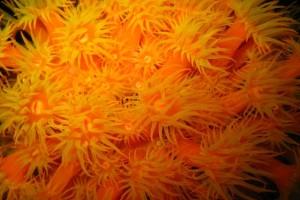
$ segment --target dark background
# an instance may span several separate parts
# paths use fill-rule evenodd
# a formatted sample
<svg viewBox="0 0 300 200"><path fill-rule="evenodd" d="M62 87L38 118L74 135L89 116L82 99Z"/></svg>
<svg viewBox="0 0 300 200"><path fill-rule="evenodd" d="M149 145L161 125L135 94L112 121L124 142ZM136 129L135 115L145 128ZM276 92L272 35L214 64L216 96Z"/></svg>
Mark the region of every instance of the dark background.
<svg viewBox="0 0 300 200"><path fill-rule="evenodd" d="M291 15L289 16L295 19L300 23L300 0L279 0L279 3L282 5L288 6L290 8L290 12L287 14ZM267 180L267 187L275 191L274 193L262 193L256 198L259 200L277 200L278 198L278 191L275 185L269 180ZM295 185L295 187L292 191L291 196L290 194L289 200L300 200L300 180L298 184L297 182ZM9 11L10 10L6 8L4 4L3 5L4 0L0 0L0 13L5 12L3 11L10 13L8 14L13 15L13 13ZM300 26L299 24L295 26L295 27L300 34ZM75 0L73 1L76 2ZM252 0L247 0L250 1ZM42 1L44 0L40 0ZM100 1L102 0L98 0ZM177 0L179 1L181 0Z"/></svg>
<svg viewBox="0 0 300 200"><path fill-rule="evenodd" d="M300 9L300 5L299 7L300 1L300 0L279 0L279 3L282 5L289 5L293 4L294 6L292 7L296 8L297 7L298 12ZM0 5L1 9L3 7L3 3L1 3L5 1L4 0L0 0ZM44 0L40 0L42 1ZM75 1L77 0L73 0ZM102 0L98 0L100 1ZM252 0L248 0L250 1ZM0 12L2 12L1 10Z"/></svg>

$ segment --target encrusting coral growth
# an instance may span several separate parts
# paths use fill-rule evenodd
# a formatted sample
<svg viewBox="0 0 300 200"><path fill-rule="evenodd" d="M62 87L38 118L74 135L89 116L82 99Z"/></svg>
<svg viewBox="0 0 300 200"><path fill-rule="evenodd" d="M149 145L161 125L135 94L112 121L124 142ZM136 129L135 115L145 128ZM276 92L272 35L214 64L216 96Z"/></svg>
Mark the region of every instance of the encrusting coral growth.
<svg viewBox="0 0 300 200"><path fill-rule="evenodd" d="M263 199L262 195L271 194L278 190L282 199L288 199L294 184L300 177L299 147L300 97L300 45L298 41L299 34L291 28L297 22L287 16L287 9L278 5L278 1L252 0L84 0L77 1L67 0L5 0L0 15L0 199L16 200L31 199L66 200L70 199L81 200L179 200L204 199L208 200ZM287 156L291 163L284 163L278 159ZM277 185L270 188L268 179Z"/></svg>

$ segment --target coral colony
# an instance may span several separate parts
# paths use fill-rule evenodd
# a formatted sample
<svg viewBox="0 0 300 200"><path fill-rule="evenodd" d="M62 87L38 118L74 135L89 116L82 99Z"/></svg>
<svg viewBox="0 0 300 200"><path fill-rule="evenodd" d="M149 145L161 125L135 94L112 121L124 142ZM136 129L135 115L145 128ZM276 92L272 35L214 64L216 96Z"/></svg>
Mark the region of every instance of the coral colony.
<svg viewBox="0 0 300 200"><path fill-rule="evenodd" d="M278 1L252 0L81 0L76 2L69 0L5 0L0 15L1 20L0 43L0 138L0 199L15 200L191 200L239 200L264 199L262 195L279 193L281 199L288 199L299 177L300 165L299 129L300 117L299 79L300 71L300 43L296 42L299 35L292 28L297 22L287 16L289 10L278 5Z"/></svg>

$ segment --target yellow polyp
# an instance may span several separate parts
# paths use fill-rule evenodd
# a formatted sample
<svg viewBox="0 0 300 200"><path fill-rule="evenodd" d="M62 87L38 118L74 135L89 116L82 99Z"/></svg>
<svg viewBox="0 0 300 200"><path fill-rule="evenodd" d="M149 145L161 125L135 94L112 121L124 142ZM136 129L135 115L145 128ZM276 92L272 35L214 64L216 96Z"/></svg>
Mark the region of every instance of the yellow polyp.
<svg viewBox="0 0 300 200"><path fill-rule="evenodd" d="M162 110L163 110L163 109L166 105L166 103L161 100L156 100L158 101L155 101L153 105L154 105L154 109L158 112Z"/></svg>
<svg viewBox="0 0 300 200"><path fill-rule="evenodd" d="M0 20L0 199L15 200L160 200L198 199L205 200L269 199L269 194L273 196L268 178L276 184L283 199L299 179L298 167L300 158L298 150L300 94L300 66L299 34L292 29L296 22L289 17L289 9L280 5L278 0L94 0L5 0L4 4L13 12L8 14L5 9L1 9ZM276 159L287 155L291 165L286 165Z"/></svg>
<svg viewBox="0 0 300 200"><path fill-rule="evenodd" d="M271 51L271 45L284 47L288 43L282 38L288 38L296 34L290 26L296 22L292 19L285 16L285 11L282 7L278 5L276 1L272 1L270 2L262 0L247 1L241 0L232 0L234 1L229 1L230 7L234 10L237 17L244 22L247 28L247 35L252 38L257 46L258 50L265 53Z"/></svg>
<svg viewBox="0 0 300 200"><path fill-rule="evenodd" d="M88 37L86 34L78 41L81 41L79 42L83 44L87 42L89 38Z"/></svg>
<svg viewBox="0 0 300 200"><path fill-rule="evenodd" d="M27 113L28 117L28 119L31 123L34 122L35 122L43 118L47 118L49 115L50 117L49 112L50 106L48 102L47 97L43 92L38 92L38 94L34 95L32 98L30 103L28 103L29 112Z"/></svg>
<svg viewBox="0 0 300 200"><path fill-rule="evenodd" d="M144 39L139 43L141 43L139 48L133 53L132 64L133 64L136 71L140 72L142 76L146 78L150 76L157 71L158 67L162 65L163 61L163 52L160 51L161 46L158 41L149 39Z"/></svg>
<svg viewBox="0 0 300 200"><path fill-rule="evenodd" d="M168 116L170 116L174 115L180 111L181 109L180 102L179 104L178 100L176 101L168 99L167 100L161 99L157 99L153 104L155 111L159 113L163 113Z"/></svg>
<svg viewBox="0 0 300 200"><path fill-rule="evenodd" d="M172 196L176 196L176 190L172 190L175 188L169 187L168 183L171 182L176 185L180 186L180 182L176 178L178 168L173 168L176 166L169 163L167 159L169 155L172 159L172 153L160 147L155 148L154 144L153 146L137 149L129 154L129 162L127 167L125 167L124 176L125 174L124 180L120 183L122 183L121 187L127 190L122 194L121 199L141 198L143 195L143 193L147 191L149 197L162 197L164 194ZM176 161L176 165L180 165L180 161ZM156 182L156 184L151 184L152 180ZM156 162L160 160L160 163Z"/></svg>
<svg viewBox="0 0 300 200"><path fill-rule="evenodd" d="M42 67L43 65L43 63L45 63L44 59L40 57L39 57L37 54L33 60L32 59L33 65L35 65L37 67Z"/></svg>
<svg viewBox="0 0 300 200"><path fill-rule="evenodd" d="M39 115L43 112L44 107L43 102L38 100L38 101L32 103L31 106L31 112L36 114Z"/></svg>
<svg viewBox="0 0 300 200"><path fill-rule="evenodd" d="M85 5L81 4L76 8L71 8L66 11L66 15L64 19L64 26L58 28L55 34L55 38L57 43L60 47L60 54L70 58L71 64L81 64L78 62L84 62L88 67L92 67L89 65L95 65L94 57L103 57L101 56L109 57L109 51L114 42L110 34L112 31L112 29L107 21L99 19L101 12L101 8L98 2L91 5L87 5L89 9L86 8ZM66 59L65 57L61 57L62 60ZM78 21L77 18L82 19ZM73 49L73 51L69 50Z"/></svg>
<svg viewBox="0 0 300 200"><path fill-rule="evenodd" d="M144 59L145 63L149 64L150 63L152 59L151 56L145 56Z"/></svg>
<svg viewBox="0 0 300 200"><path fill-rule="evenodd" d="M130 123L126 123L124 126L124 127L127 131L131 131L133 129L133 125Z"/></svg>
<svg viewBox="0 0 300 200"><path fill-rule="evenodd" d="M140 89L142 86L142 84L139 80L138 83L137 81L135 85L136 87L136 88Z"/></svg>
<svg viewBox="0 0 300 200"><path fill-rule="evenodd" d="M44 40L42 35L38 33L37 34L36 38L32 39L33 40L32 42L23 35L22 35L25 45L16 44L18 45L16 46L20 52L20 56L16 58L16 61L19 68L23 71L31 72L33 70L39 71L43 71L51 69L54 65L54 63L52 63L54 59L54 52L55 48L50 44L49 40L46 39Z"/></svg>
<svg viewBox="0 0 300 200"><path fill-rule="evenodd" d="M39 153L39 150L37 149L33 151L31 155L32 157L36 157Z"/></svg>
<svg viewBox="0 0 300 200"><path fill-rule="evenodd" d="M115 60L119 59L118 58L118 55L116 54L112 54L112 58Z"/></svg>
<svg viewBox="0 0 300 200"><path fill-rule="evenodd" d="M253 87L254 88L249 88L248 93L249 99L255 102L256 101L260 101L261 99L261 95L263 91L261 88Z"/></svg>
<svg viewBox="0 0 300 200"><path fill-rule="evenodd" d="M78 33L74 39L74 47L81 48L83 48L83 46L88 44L89 41L93 40L94 36L95 29L94 25L88 24L84 25L83 26L81 29L77 30L78 32Z"/></svg>
<svg viewBox="0 0 300 200"><path fill-rule="evenodd" d="M111 165L107 162L105 162L100 166L104 169L107 170L110 166Z"/></svg>

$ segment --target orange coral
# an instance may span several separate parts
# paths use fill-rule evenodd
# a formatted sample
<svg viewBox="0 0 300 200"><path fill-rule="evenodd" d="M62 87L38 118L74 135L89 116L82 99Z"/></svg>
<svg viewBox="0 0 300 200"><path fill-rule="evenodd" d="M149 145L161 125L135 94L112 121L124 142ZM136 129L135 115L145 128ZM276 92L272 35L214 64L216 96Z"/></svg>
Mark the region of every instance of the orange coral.
<svg viewBox="0 0 300 200"><path fill-rule="evenodd" d="M11 9L8 13L0 14L0 198L11 200L45 199L106 200L139 200L242 199L259 199L263 192L269 194L275 189L265 179L271 179L277 186L282 198L287 198L299 176L299 100L300 51L297 33L290 27L296 22L287 15L287 9L278 5L277 1L253 0L84 0L77 1L62 0L6 0L4 10ZM288 166L277 159L284 155L292 162ZM15 15L9 18L11 11Z"/></svg>

